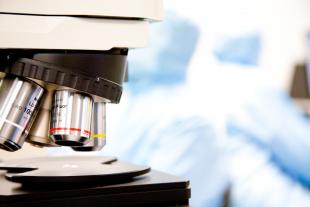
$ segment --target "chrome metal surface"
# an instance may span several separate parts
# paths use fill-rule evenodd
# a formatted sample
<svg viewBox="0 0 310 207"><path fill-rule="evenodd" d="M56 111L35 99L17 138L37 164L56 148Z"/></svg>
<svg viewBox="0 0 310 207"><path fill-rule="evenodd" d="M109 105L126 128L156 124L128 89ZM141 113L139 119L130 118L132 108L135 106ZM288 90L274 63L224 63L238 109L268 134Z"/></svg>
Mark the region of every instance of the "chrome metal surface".
<svg viewBox="0 0 310 207"><path fill-rule="evenodd" d="M50 140L48 130L49 132L51 113L52 103L55 87L54 85L46 83L40 84L43 85L46 90L46 92L42 98L41 105L38 111L38 114L32 126L26 141L35 146L42 147L54 147L59 146Z"/></svg>
<svg viewBox="0 0 310 207"><path fill-rule="evenodd" d="M93 99L88 95L68 90L60 90L55 92L53 99L51 125L49 132L50 133L50 137L57 145L66 146L82 146L88 142L91 134L91 120L93 104Z"/></svg>
<svg viewBox="0 0 310 207"><path fill-rule="evenodd" d="M21 148L37 113L37 107L42 96L43 96L44 90L43 88L32 81L9 76L0 80L0 148L4 149L8 151L15 151Z"/></svg>
<svg viewBox="0 0 310 207"><path fill-rule="evenodd" d="M95 103L94 105L92 117L91 132L92 132L90 140L87 144L81 147L71 147L76 151L100 151L106 144L106 103L102 102L100 103Z"/></svg>

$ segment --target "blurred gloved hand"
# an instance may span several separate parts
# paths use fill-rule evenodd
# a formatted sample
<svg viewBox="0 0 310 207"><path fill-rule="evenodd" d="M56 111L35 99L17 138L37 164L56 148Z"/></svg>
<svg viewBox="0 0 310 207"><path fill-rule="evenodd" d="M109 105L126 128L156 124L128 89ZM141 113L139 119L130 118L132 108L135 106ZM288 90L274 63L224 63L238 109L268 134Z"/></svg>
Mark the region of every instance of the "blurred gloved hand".
<svg viewBox="0 0 310 207"><path fill-rule="evenodd" d="M240 105L240 109L235 111L227 120L227 133L230 141L242 143L238 149L242 156L235 154L233 155L237 161L234 166L236 168L240 167L238 173L233 173L237 177L233 178L235 185L233 199L234 206L310 206L310 193L308 189L310 182L310 121L285 93L279 90L268 88L268 90L261 90L255 91L255 98ZM246 173L240 173L241 168L247 168ZM246 199L243 195L247 195Z"/></svg>

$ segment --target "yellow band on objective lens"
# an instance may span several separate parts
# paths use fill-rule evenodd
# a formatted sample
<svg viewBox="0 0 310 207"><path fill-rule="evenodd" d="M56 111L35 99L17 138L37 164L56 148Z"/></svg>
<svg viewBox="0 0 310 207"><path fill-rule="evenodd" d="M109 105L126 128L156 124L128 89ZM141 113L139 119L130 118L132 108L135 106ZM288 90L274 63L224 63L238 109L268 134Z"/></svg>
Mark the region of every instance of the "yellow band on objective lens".
<svg viewBox="0 0 310 207"><path fill-rule="evenodd" d="M92 134L91 137L94 138L106 138L106 134Z"/></svg>

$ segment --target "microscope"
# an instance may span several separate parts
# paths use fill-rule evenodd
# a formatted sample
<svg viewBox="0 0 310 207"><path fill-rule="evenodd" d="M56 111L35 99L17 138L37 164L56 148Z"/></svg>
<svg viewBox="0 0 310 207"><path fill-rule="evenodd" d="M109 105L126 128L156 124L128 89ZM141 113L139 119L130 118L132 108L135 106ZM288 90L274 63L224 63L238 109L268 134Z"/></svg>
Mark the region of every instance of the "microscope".
<svg viewBox="0 0 310 207"><path fill-rule="evenodd" d="M0 150L12 152L18 151L26 141L35 147L70 147L75 151L84 152L101 151L106 143L106 105L119 103L122 95L122 86L128 69L127 56L130 49L147 46L149 24L163 19L163 0L93 0L89 1L75 0L0 0ZM71 156L73 157L46 157L8 161L0 163L0 206L51 206L68 204L78 206L187 206L190 195L189 181L145 167L117 160L113 157Z"/></svg>

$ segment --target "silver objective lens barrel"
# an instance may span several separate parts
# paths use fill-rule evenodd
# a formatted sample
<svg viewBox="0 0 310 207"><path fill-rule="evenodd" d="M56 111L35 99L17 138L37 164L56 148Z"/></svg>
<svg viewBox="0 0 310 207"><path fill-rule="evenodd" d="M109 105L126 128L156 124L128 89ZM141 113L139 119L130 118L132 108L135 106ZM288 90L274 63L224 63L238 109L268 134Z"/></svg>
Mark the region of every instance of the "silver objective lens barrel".
<svg viewBox="0 0 310 207"><path fill-rule="evenodd" d="M0 80L0 148L4 149L8 151L15 151L21 148L24 142L33 121L37 112L37 107L42 96L44 92L43 88L37 84L29 80L24 80L17 77L6 77Z"/></svg>
<svg viewBox="0 0 310 207"><path fill-rule="evenodd" d="M49 139L50 120L51 114L52 102L54 94L55 86L43 82L39 84L43 85L46 90L45 94L42 98L40 106L38 109L38 113L27 138L26 141L31 144L38 147L55 147L59 146L57 145Z"/></svg>
<svg viewBox="0 0 310 207"><path fill-rule="evenodd" d="M106 144L106 104L103 102L98 103L100 102L94 104L94 107L92 117L91 131L92 131L91 137L89 142L85 145L81 147L73 147L73 150L78 151L100 151Z"/></svg>
<svg viewBox="0 0 310 207"><path fill-rule="evenodd" d="M53 101L51 123L51 127L49 131L51 139L57 144L63 146L82 146L88 142L91 134L91 120L93 104L93 99L88 95L68 90L61 90L55 92Z"/></svg>

